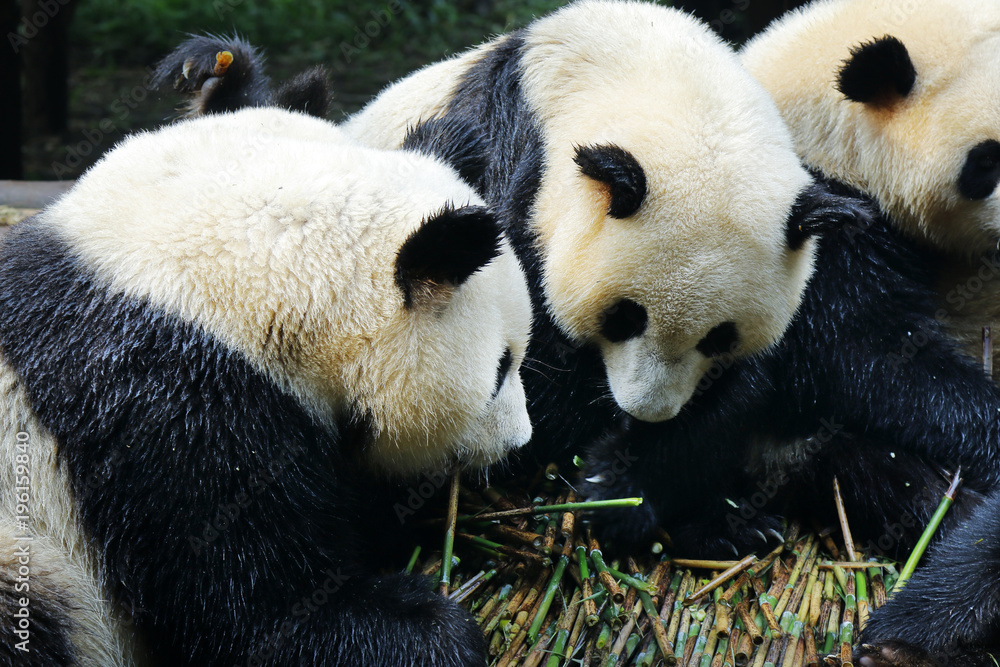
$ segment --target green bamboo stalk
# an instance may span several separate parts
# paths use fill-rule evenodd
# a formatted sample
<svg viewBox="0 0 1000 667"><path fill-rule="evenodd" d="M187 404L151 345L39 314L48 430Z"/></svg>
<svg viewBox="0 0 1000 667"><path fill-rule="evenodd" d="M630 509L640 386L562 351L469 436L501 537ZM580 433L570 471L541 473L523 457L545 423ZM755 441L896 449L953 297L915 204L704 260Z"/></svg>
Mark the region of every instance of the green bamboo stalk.
<svg viewBox="0 0 1000 667"><path fill-rule="evenodd" d="M561 556L546 589L544 596L534 620L528 630L528 639L531 643L535 642L545 617L547 616L549 609L561 582L562 577L569 560L567 556Z"/></svg>
<svg viewBox="0 0 1000 667"><path fill-rule="evenodd" d="M656 593L657 588L649 583L638 578L624 573L617 569L610 567L608 569L609 573L623 583L635 589L640 592L645 592L651 595Z"/></svg>
<svg viewBox="0 0 1000 667"><path fill-rule="evenodd" d="M899 575L892 590L897 591L904 587L915 569L948 510L952 505L956 491L961 481L960 473L961 469L959 468L939 505L922 534Z"/></svg>
<svg viewBox="0 0 1000 667"><path fill-rule="evenodd" d="M408 575L412 573L419 556L422 547L418 544L415 548L407 565L405 571Z"/></svg>

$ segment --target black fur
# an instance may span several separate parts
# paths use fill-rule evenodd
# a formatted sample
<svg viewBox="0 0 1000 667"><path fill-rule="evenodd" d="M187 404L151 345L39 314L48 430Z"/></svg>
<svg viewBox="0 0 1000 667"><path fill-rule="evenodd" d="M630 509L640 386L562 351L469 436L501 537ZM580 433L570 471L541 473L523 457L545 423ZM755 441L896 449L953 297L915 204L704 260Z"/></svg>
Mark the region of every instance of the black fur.
<svg viewBox="0 0 1000 667"><path fill-rule="evenodd" d="M608 214L612 217L621 219L633 215L643 203L646 193L646 180L644 170L631 153L615 145L577 146L574 161L580 167L581 173L606 185L610 192L610 201Z"/></svg>
<svg viewBox="0 0 1000 667"><path fill-rule="evenodd" d="M447 208L426 221L408 237L398 252L395 269L395 282L403 292L406 306L411 308L416 293L421 290L438 288L442 286L458 286L500 254L501 232L494 217L484 208L477 206L467 206L457 209Z"/></svg>
<svg viewBox="0 0 1000 667"><path fill-rule="evenodd" d="M886 605L874 611L862 633L856 663L868 667L897 666L928 667L948 664L987 667L996 664L990 654L1000 657L1000 555L1000 491L994 493L974 511L971 517L932 548L926 565L918 570L902 590L895 591Z"/></svg>
<svg viewBox="0 0 1000 667"><path fill-rule="evenodd" d="M157 65L153 78L153 86L160 89L171 88L192 97L192 111L197 114L219 113L257 106L275 106L324 118L329 111L331 96L328 73L320 66L300 74L284 84L276 92L272 89L270 80L264 72L264 58L255 47L238 37L192 36L169 54ZM232 62L223 72L218 69L217 55L226 50L234 56Z"/></svg>
<svg viewBox="0 0 1000 667"><path fill-rule="evenodd" d="M786 222L786 241L790 249L799 250L807 239L856 223L860 219L867 217L863 204L859 200L834 193L822 183L813 183L799 194Z"/></svg>
<svg viewBox="0 0 1000 667"><path fill-rule="evenodd" d="M443 118L430 120L419 124L408 132L401 146L404 149L416 150L424 154L438 158L456 170L464 181L471 184L479 183L483 177L487 166L488 158L487 144L478 127L455 115L448 115Z"/></svg>
<svg viewBox="0 0 1000 667"><path fill-rule="evenodd" d="M65 245L37 218L10 231L0 249L0 342L5 359L18 374L41 421L59 440L59 463L68 467L83 524L101 555L110 588L131 608L144 610L135 621L153 653L166 664L210 666L250 663L253 657L268 665L362 664L375 665L482 665L485 646L478 628L458 606L432 592L426 579L402 574L379 575L373 568L378 556L362 516L375 512L374 524L393 512L379 501L393 492L354 465L341 449L340 432L320 425L294 400L208 332L99 285ZM95 471L105 483L91 484Z"/></svg>
<svg viewBox="0 0 1000 667"><path fill-rule="evenodd" d="M989 197L994 191L1000 179L1000 142L993 140L988 140L979 144L970 150L960 175L958 185L960 193L969 200L980 200Z"/></svg>
<svg viewBox="0 0 1000 667"><path fill-rule="evenodd" d="M967 486L949 526L965 511L961 507L1000 482L1000 390L984 376L981 367L958 351L938 318L933 268L939 259L931 252L905 238L880 214L868 224L828 233L820 239L816 268L799 310L780 344L767 353L742 362L724 356L699 384L699 392L676 418L661 425L629 421L621 431L599 442L590 454L585 492L592 497L645 496L644 512L606 512L596 516L604 537L625 545L647 539L658 522L669 530L678 552L723 557L766 546L769 528L780 527L779 513L832 518L832 475L838 474L856 539L882 552L905 552L937 504L944 482L944 472L961 464ZM891 543L878 542L889 531Z"/></svg>
<svg viewBox="0 0 1000 667"><path fill-rule="evenodd" d="M739 342L739 332L734 322L724 322L710 330L696 346L697 350L707 357L721 356L728 353L732 353Z"/></svg>
<svg viewBox="0 0 1000 667"><path fill-rule="evenodd" d="M491 396L495 398L501 389L513 364L513 357L510 348L507 347L498 364L495 386Z"/></svg>
<svg viewBox="0 0 1000 667"><path fill-rule="evenodd" d="M645 308L639 304L629 299L621 299L604 313L600 328L601 334L608 340L614 343L619 343L641 335L646 329L648 322L648 314Z"/></svg>
<svg viewBox="0 0 1000 667"><path fill-rule="evenodd" d="M900 40L889 34L851 49L851 56L845 62L838 75L837 88L848 100L879 106L890 103L910 93L916 80L916 71L905 46Z"/></svg>

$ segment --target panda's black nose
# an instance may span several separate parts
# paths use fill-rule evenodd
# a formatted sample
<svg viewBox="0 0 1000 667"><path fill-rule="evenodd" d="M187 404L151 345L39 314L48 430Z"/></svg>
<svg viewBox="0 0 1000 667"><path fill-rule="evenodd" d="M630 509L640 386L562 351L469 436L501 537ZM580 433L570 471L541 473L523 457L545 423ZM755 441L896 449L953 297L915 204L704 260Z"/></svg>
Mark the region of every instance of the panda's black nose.
<svg viewBox="0 0 1000 667"><path fill-rule="evenodd" d="M739 333L736 324L732 322L723 322L710 330L696 346L697 350L707 357L715 357L732 352L734 347L739 343Z"/></svg>
<svg viewBox="0 0 1000 667"><path fill-rule="evenodd" d="M647 311L643 306L629 299L622 299L603 312L600 328L601 334L609 341L613 343L620 343L639 336L645 331L648 321Z"/></svg>

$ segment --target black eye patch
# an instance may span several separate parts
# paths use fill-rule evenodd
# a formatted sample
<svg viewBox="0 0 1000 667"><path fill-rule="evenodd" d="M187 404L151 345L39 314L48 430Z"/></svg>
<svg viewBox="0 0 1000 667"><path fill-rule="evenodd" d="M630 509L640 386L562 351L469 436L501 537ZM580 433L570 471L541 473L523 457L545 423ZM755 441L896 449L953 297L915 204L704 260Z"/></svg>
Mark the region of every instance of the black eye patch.
<svg viewBox="0 0 1000 667"><path fill-rule="evenodd" d="M977 145L969 151L958 182L958 189L963 196L971 200L979 200L987 198L992 194L1000 180L1000 142L993 140L987 140Z"/></svg>
<svg viewBox="0 0 1000 667"><path fill-rule="evenodd" d="M503 385L506 378L512 366L513 360L512 354L509 346L505 351L499 362L498 367L494 390L491 398L495 398L498 394Z"/></svg>
<svg viewBox="0 0 1000 667"><path fill-rule="evenodd" d="M733 348L739 341L739 334L736 324L732 322L724 322L711 329L696 346L697 350L707 357L717 357L731 352Z"/></svg>
<svg viewBox="0 0 1000 667"><path fill-rule="evenodd" d="M600 328L601 334L609 341L613 343L623 342L640 335L644 332L648 322L648 317L646 309L635 302L628 299L622 299L604 312Z"/></svg>

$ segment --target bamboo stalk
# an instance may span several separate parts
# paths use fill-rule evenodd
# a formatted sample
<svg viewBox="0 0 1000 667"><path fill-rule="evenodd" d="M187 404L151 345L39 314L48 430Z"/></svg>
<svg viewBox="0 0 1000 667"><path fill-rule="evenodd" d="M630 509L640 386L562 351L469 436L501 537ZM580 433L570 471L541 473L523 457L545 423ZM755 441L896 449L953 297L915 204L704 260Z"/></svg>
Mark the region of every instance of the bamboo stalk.
<svg viewBox="0 0 1000 667"><path fill-rule="evenodd" d="M465 533L457 532L454 538L476 545L484 546L501 554L530 561L547 566L551 564L551 560L545 556L528 551L515 549L509 546L493 542L477 536Z"/></svg>
<svg viewBox="0 0 1000 667"><path fill-rule="evenodd" d="M721 601L729 604L732 600L734 595L736 594L749 583L750 575L744 571L736 579L733 583L722 595Z"/></svg>
<svg viewBox="0 0 1000 667"><path fill-rule="evenodd" d="M460 479L460 472L457 468L452 475L449 496L448 512L446 522L446 531L442 556L441 578L438 593L444 596L448 596L451 577L451 561L453 553L456 530L456 521L458 513L458 503Z"/></svg>
<svg viewBox="0 0 1000 667"><path fill-rule="evenodd" d="M840 649L839 653L842 667L853 667L852 658L855 614L857 609L856 599L855 576L853 571L847 575L847 586L845 591L843 619L840 626Z"/></svg>
<svg viewBox="0 0 1000 667"><path fill-rule="evenodd" d="M581 634L585 632L586 613L582 605L580 606L567 643L567 653L566 657L567 661L572 657L575 652L579 642Z"/></svg>
<svg viewBox="0 0 1000 667"><path fill-rule="evenodd" d="M545 633L534 643L521 664L521 667L538 667L547 652L548 648L555 641L555 633L551 632L553 624L550 624Z"/></svg>
<svg viewBox="0 0 1000 667"><path fill-rule="evenodd" d="M667 612L669 616L669 624L667 630L668 643L671 648L670 653L664 656L669 666L676 663L677 637L679 633L679 628L683 615L682 599L693 583L693 577L690 572L685 572L682 576L679 586L675 593L671 583L671 590L661 608L661 620L665 620L664 613Z"/></svg>
<svg viewBox="0 0 1000 667"><path fill-rule="evenodd" d="M804 636L805 652L804 662L807 667L818 667L819 662L813 626L807 625L804 629Z"/></svg>
<svg viewBox="0 0 1000 667"><path fill-rule="evenodd" d="M488 571L481 571L463 584L460 588L455 590L449 597L457 602L462 602L495 577L497 573L497 569L492 569Z"/></svg>
<svg viewBox="0 0 1000 667"><path fill-rule="evenodd" d="M889 566L884 563L870 562L827 561L821 562L816 566L823 570L832 570L839 567L844 570L858 570L881 569Z"/></svg>
<svg viewBox="0 0 1000 667"><path fill-rule="evenodd" d="M589 556L595 567L598 573L598 577L604 587L608 592L614 602L619 605L624 602L625 596L609 571L608 568L604 562L600 546L591 535L589 538L590 546Z"/></svg>
<svg viewBox="0 0 1000 667"><path fill-rule="evenodd" d="M417 545L414 550L411 556L405 569L405 572L408 574L412 573L419 556L421 550L421 546Z"/></svg>
<svg viewBox="0 0 1000 667"><path fill-rule="evenodd" d="M709 560L697 559L673 558L669 560L673 565L680 568L712 570L725 570L741 563L743 561L721 560Z"/></svg>
<svg viewBox="0 0 1000 667"><path fill-rule="evenodd" d="M737 667L744 667L749 663L749 659L752 654L756 646L753 642L751 633L744 628L740 629L738 644L734 656L734 662ZM741 618L738 623L743 623Z"/></svg>
<svg viewBox="0 0 1000 667"><path fill-rule="evenodd" d="M751 615L745 600L736 605L736 612L742 622L750 641L756 646L760 646L764 641L762 633Z"/></svg>
<svg viewBox="0 0 1000 667"><path fill-rule="evenodd" d="M680 664L683 666L689 665L695 646L701 630L701 620L697 618L693 618L693 614L685 637L682 643L680 635L678 638L678 644L683 644L684 649L682 654L678 659ZM685 609L685 613L691 614L690 609Z"/></svg>
<svg viewBox="0 0 1000 667"><path fill-rule="evenodd" d="M834 498L847 552L848 560L853 561L859 560L855 551L853 539L847 518L838 480L835 475L833 481Z"/></svg>
<svg viewBox="0 0 1000 667"><path fill-rule="evenodd" d="M624 498L605 500L565 503L549 505L534 505L475 515L465 515L457 517L457 522L462 523L472 521L484 521L515 517L546 514L556 512L565 512L588 511L615 508L635 507L642 504L642 498Z"/></svg>
<svg viewBox="0 0 1000 667"><path fill-rule="evenodd" d="M539 536L532 531L522 530L515 527L502 524L491 524L485 531L498 539L514 542L520 545L529 546L535 546L535 543Z"/></svg>
<svg viewBox="0 0 1000 667"><path fill-rule="evenodd" d="M557 667L562 659L566 658L570 645L571 629L580 615L578 611L583 609L575 607L580 602L581 594L580 590L576 590L571 597L569 605L558 621L554 638L551 647L550 657L546 662L546 667Z"/></svg>
<svg viewBox="0 0 1000 667"><path fill-rule="evenodd" d="M952 503L961 480L961 468L956 472L950 485L936 510L911 553L893 587L893 591L897 591L903 588L914 571L922 556Z"/></svg>
<svg viewBox="0 0 1000 667"><path fill-rule="evenodd" d="M556 593L559 589L563 574L568 563L569 558L562 556L559 560L547 587L539 609L534 620L527 633L529 641L533 642L537 639L537 635Z"/></svg>
<svg viewBox="0 0 1000 667"><path fill-rule="evenodd" d="M696 599L713 591L730 580L734 577L753 565L758 560L754 554L746 557L734 565L728 568L689 596L683 602L684 605L690 605L694 603Z"/></svg>
<svg viewBox="0 0 1000 667"><path fill-rule="evenodd" d="M608 567L609 573L624 584L635 590L652 594L656 592L656 587L648 582L627 574L613 567Z"/></svg>
<svg viewBox="0 0 1000 667"><path fill-rule="evenodd" d="M857 629L859 633L863 630L867 623L869 616L869 606L866 576L864 570L855 572L855 579L857 598Z"/></svg>

